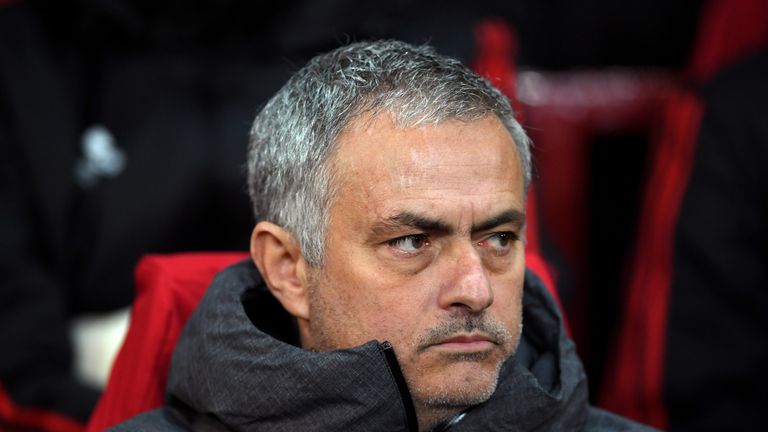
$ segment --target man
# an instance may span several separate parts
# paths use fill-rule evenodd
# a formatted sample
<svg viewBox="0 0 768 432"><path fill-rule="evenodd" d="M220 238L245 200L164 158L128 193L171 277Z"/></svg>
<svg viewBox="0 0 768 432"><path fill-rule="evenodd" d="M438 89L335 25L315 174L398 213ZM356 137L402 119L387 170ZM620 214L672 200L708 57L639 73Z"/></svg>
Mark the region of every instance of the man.
<svg viewBox="0 0 768 432"><path fill-rule="evenodd" d="M257 116L251 134L249 158L249 189L259 221L251 237L251 262L239 264L219 274L188 324L174 354L168 385L168 406L118 426L116 430L439 430L634 430L642 427L588 406L585 377L571 341L565 336L558 312L538 278L524 269L525 194L531 176L529 142L504 96L457 61L437 55L429 47L416 47L394 41L353 44L314 58L273 97Z"/></svg>

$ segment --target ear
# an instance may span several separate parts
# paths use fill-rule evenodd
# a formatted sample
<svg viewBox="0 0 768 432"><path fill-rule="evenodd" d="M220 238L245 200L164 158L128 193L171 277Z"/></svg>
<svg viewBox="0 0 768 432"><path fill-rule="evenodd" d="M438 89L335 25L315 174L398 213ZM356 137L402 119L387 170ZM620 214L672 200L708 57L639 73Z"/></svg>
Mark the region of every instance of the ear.
<svg viewBox="0 0 768 432"><path fill-rule="evenodd" d="M292 234L279 226L268 222L259 222L255 227L252 233L250 248L251 257L261 274L267 286L275 297L290 314L300 320L309 320L309 314L307 272L308 265L302 254L299 246Z"/></svg>

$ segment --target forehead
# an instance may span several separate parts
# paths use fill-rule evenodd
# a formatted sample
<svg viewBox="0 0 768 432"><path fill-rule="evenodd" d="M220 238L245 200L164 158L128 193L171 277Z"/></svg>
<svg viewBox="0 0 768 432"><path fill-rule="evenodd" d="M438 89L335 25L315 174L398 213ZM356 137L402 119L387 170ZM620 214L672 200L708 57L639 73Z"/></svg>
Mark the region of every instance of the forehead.
<svg viewBox="0 0 768 432"><path fill-rule="evenodd" d="M368 205L400 205L404 201L422 201L421 206L450 197L455 201L462 197L502 195L516 207L522 207L524 199L522 173L514 141L508 131L497 117L491 116L472 121L447 120L442 123L402 128L397 127L388 114L382 114L372 118L364 118L354 121L339 137L331 166L337 191L348 200L363 200ZM483 201L473 200L472 205L482 205Z"/></svg>

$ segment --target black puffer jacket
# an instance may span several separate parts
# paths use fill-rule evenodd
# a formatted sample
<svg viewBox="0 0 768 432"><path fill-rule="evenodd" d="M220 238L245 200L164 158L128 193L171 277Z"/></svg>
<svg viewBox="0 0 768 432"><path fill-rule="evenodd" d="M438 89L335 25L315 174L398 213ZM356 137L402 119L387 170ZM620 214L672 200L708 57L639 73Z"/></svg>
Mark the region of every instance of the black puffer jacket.
<svg viewBox="0 0 768 432"><path fill-rule="evenodd" d="M115 431L149 430L328 431L396 431L417 430L410 397L390 344L373 341L351 349L325 353L315 353L296 347L297 333L292 319L266 289L257 270L249 261L228 268L217 277L183 332L173 358L167 390L168 407L138 416L116 427ZM586 378L572 342L565 334L558 310L539 279L529 271L526 275L524 302L524 331L518 352L503 365L498 388L490 400L469 410L449 427L451 431L606 430L642 430L646 428L588 406Z"/></svg>

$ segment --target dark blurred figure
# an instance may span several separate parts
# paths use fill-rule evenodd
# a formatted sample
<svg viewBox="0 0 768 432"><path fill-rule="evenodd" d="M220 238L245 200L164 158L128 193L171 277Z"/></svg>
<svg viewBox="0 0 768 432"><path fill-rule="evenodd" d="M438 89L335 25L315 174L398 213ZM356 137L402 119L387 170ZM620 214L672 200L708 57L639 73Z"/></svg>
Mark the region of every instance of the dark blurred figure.
<svg viewBox="0 0 768 432"><path fill-rule="evenodd" d="M768 267L768 231L763 223L768 210L765 191L768 184L765 168L768 157L768 80L768 26L768 4L761 0L712 0L707 3L686 72L686 84L670 95L653 147L638 225L635 251L628 270L624 308L603 383L600 406L667 430L764 430L768 418L764 407L768 399L768 376L763 365L768 358L768 320L763 310L768 306Z"/></svg>
<svg viewBox="0 0 768 432"><path fill-rule="evenodd" d="M764 430L768 420L768 320L768 140L768 50L736 66L725 70L703 90L704 111L691 178L683 200L676 233L666 352L665 395L668 406L670 430L679 431Z"/></svg>
<svg viewBox="0 0 768 432"><path fill-rule="evenodd" d="M132 272L137 259L144 253L192 250L244 249L243 235L252 226L242 175L243 147L249 121L263 92L283 79L276 65L249 63L244 55L218 54L210 48L182 49L182 42L169 37L172 29L162 28L163 21L151 22L124 3L96 3L89 5L20 3L3 8L0 21L0 225L0 383L16 404L58 411L79 420L86 420L99 393L72 375L73 361L68 330L72 317L128 307L133 297Z"/></svg>

